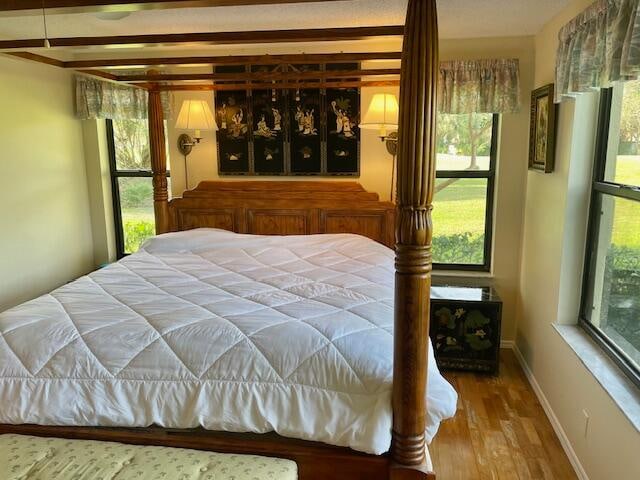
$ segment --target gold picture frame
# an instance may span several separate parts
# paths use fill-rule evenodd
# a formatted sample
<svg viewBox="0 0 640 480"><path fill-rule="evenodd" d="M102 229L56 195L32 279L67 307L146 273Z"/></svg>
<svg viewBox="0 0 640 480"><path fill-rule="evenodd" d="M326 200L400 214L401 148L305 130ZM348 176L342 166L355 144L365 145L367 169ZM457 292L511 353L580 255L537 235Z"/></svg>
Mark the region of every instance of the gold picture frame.
<svg viewBox="0 0 640 480"><path fill-rule="evenodd" d="M555 147L557 106L554 102L554 84L548 84L533 91L531 97L530 137L529 144L529 169L541 171L545 173L549 173L553 172L555 160Z"/></svg>

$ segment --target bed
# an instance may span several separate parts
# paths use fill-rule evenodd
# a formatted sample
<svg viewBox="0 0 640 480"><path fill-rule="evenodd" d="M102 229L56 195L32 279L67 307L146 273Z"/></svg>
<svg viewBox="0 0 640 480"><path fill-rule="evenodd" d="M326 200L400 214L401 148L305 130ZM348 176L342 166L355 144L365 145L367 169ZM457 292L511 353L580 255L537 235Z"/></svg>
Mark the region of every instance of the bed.
<svg viewBox="0 0 640 480"><path fill-rule="evenodd" d="M393 344L393 250L360 235L265 236L240 234L214 229L199 229L154 237L135 254L0 315L0 423L78 426L196 428L218 431L265 433L273 431L284 437L320 442L376 455L388 452L391 442L391 404ZM430 352L427 437L430 441L441 420L455 414L456 393L440 375Z"/></svg>
<svg viewBox="0 0 640 480"><path fill-rule="evenodd" d="M316 181L207 181L169 202L170 232L151 238L137 253L0 315L0 433L17 433L203 449L227 453L272 455L297 461L301 479L388 479L392 424L394 296L395 273L393 242L395 207L354 182ZM430 349L424 442L432 440L440 422L456 413L456 393L440 375Z"/></svg>
<svg viewBox="0 0 640 480"><path fill-rule="evenodd" d="M342 359L337 348L327 347L341 373L317 377L303 391L318 385L348 385L365 401L359 412L376 418L358 418L350 429L341 421L351 397L345 394L337 412L320 396L307 395L306 401L320 410L305 414L280 424L282 417L263 419L277 404L253 404L245 424L234 418L214 417L210 426L223 431L181 427L203 425L203 419L193 420L193 412L202 407L192 395L183 402L181 412L169 412L163 404L173 397L156 398L156 410L134 420L129 398L82 384L87 407L71 414L71 405L59 405L69 418L55 418L56 426L40 425L53 420L51 410L34 408L39 404L28 399L12 404L13 398L1 397L3 421L39 423L0 424L0 432L124 442L276 456L297 461L300 480L388 480L425 480L435 478L426 446L435 424L432 398L440 387L453 398L453 393L440 380L429 364L429 297L431 281L431 213L435 179L437 96L439 62L436 0L409 0L405 25L400 84L400 109L397 148L397 205L388 204L356 185L311 182L303 189L274 182L230 182L224 185L205 184L177 199L169 200L162 97L163 90L180 90L180 85L163 85L154 80L142 86L148 90L149 134L157 234L163 234L209 227L244 234L295 235L316 235L361 235L381 244L374 247L368 240L361 248L380 250L379 278L371 285L380 297L380 311L387 310L384 318L360 314L355 317L364 321L361 334L379 336L375 350L355 341L356 358ZM62 340L81 336L71 328L48 336L46 355L36 355L30 346L46 335L44 326L31 329L30 336L17 345L10 332L2 337L13 348L2 347L5 383L35 381L25 374L44 367L52 374L103 375L105 385L114 371L127 373L136 370L131 382L150 378L173 353L150 355L146 347L140 357L131 358L126 348L112 370L95 362L65 362L61 349L67 344ZM169 236L150 243L141 254L60 290L90 323L91 312L108 310L109 302L118 312L124 307L111 303L123 285L117 281L102 292L99 279L114 273L132 277L152 289L160 302L173 302L155 288L171 287L172 275L162 276L173 267L168 257L187 254L159 253L174 237ZM183 353L185 359L173 360L172 368L181 367L181 384L198 383L192 373L203 371L202 357L216 349L201 336L191 335L197 347ZM181 428L161 427L92 427L98 412L90 402L92 395L107 399L111 393L113 411L99 420L108 424L121 413L132 424L143 426L155 421ZM262 369L277 381L281 373L323 372L319 365L290 371L304 344L295 344L280 352L280 372L267 360ZM45 317L66 318L59 301L49 295L3 316L3 332L27 309L49 309ZM170 264L156 267L157 285L144 283L151 278L130 273L144 264L162 258ZM348 284L330 286L343 289L332 307L337 309L367 292L351 292ZM151 341L162 334L130 311L133 323L140 323L139 334ZM300 391L287 398L287 413L301 413L305 408ZM198 275L216 265L199 261L203 266L184 266L190 273L182 272L192 285ZM86 305L81 301L86 286L105 305ZM232 365L224 375L248 375L247 365ZM336 332L314 333L312 339L325 343ZM184 309L205 314L197 302L190 301ZM231 409L238 406L226 395L217 399ZM76 340L78 359L88 358L81 342ZM134 336L118 340L139 347L142 343ZM233 430L278 431L282 433L238 433ZM283 343L290 339L286 332L271 340ZM393 304L393 338L390 334L390 308ZM156 341L153 348L169 347L167 341ZM392 302L390 296L390 272L394 272ZM191 423L181 416L185 410L191 410ZM162 316L162 307L146 313ZM291 325L307 329L296 318ZM137 394L146 396L142 381ZM41 404L50 397L41 391ZM251 362L264 361L257 353ZM308 359L312 365L319 357L315 355ZM110 329L116 338L121 329ZM319 288L317 295L331 295ZM279 88L298 88L290 83ZM237 333L230 324L223 327ZM105 347L97 340L96 348Z"/></svg>

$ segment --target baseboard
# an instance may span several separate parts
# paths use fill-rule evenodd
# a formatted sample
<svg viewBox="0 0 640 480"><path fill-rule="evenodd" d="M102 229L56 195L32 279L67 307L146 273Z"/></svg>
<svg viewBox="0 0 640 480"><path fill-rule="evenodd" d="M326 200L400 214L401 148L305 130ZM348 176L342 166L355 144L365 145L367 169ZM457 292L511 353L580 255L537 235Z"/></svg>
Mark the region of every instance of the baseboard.
<svg viewBox="0 0 640 480"><path fill-rule="evenodd" d="M500 348L503 349L508 349L512 350L515 349L515 342L511 340L501 340L500 344Z"/></svg>
<svg viewBox="0 0 640 480"><path fill-rule="evenodd" d="M576 454L567 436L549 402L517 346L514 342L501 342L501 348L508 348L505 344L510 344L513 351L537 397L557 436L577 476L581 480L589 480L588 476Z"/></svg>

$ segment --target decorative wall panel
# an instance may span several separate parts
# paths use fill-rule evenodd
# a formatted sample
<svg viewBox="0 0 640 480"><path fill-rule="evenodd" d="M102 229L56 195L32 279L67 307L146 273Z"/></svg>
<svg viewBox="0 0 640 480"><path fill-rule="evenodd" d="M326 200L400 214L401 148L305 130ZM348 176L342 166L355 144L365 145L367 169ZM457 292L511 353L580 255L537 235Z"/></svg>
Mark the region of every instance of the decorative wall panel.
<svg viewBox="0 0 640 480"><path fill-rule="evenodd" d="M251 134L248 123L249 117L248 100L247 91L220 92L216 100L217 123L219 128L217 135L219 170L221 174L242 174L250 170L250 154L249 150Z"/></svg>
<svg viewBox="0 0 640 480"><path fill-rule="evenodd" d="M279 88L274 80L274 89L237 91L218 91L215 100L216 120L218 124L218 167L220 175L296 175L359 176L360 155L358 123L360 119L360 91L356 88L304 89L305 81L299 82L300 88ZM292 65L233 67L216 67L213 73L257 73L265 78L258 83L268 82L271 75L293 72L351 69L358 69L358 64L321 65Z"/></svg>

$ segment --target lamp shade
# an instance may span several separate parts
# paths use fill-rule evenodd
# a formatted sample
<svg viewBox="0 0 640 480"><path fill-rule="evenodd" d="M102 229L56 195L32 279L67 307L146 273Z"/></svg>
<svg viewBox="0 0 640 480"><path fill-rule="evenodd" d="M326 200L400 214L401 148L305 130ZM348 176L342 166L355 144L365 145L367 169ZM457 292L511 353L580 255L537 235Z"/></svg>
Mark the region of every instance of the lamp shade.
<svg viewBox="0 0 640 480"><path fill-rule="evenodd" d="M379 93L374 95L363 118L363 122L359 125L361 129L380 129L381 135L386 136L386 130L390 128L392 129L398 127L399 108L397 99L395 95L386 93Z"/></svg>
<svg viewBox="0 0 640 480"><path fill-rule="evenodd" d="M217 130L218 128L210 108L207 102L203 100L184 100L183 102L175 125L176 129L191 130L196 130L197 133L201 130Z"/></svg>

